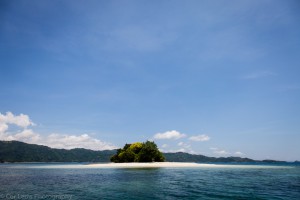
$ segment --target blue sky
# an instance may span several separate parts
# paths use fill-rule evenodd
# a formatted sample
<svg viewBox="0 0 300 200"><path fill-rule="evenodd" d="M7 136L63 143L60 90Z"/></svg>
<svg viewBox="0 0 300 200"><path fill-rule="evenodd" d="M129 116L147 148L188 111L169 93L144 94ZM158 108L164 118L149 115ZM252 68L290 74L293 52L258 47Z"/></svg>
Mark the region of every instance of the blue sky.
<svg viewBox="0 0 300 200"><path fill-rule="evenodd" d="M163 151L183 151L211 156L242 156L258 159L300 160L300 36L300 2L291 0L283 1L227 1L223 0L205 1L52 1L17 1L13 0L0 2L0 136L1 140L16 139L33 143L38 143L60 148L83 147L98 149L120 147L127 143L153 139Z"/></svg>

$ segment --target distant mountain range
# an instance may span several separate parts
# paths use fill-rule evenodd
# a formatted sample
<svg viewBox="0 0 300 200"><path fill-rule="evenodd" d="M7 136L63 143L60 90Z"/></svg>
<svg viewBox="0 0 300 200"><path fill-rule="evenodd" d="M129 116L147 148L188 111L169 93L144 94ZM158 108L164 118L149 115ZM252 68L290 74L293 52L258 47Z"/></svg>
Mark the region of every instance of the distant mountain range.
<svg viewBox="0 0 300 200"><path fill-rule="evenodd" d="M60 149L56 149L41 145L32 144L28 144L23 142L15 141L0 141L0 163L9 162L110 162L110 157L116 153L116 150L109 150L97 151L80 148L70 149L72 150ZM200 162L204 163L227 162L244 162L252 162L275 163L285 163L284 161L268 160L259 161L247 158L235 157L222 157L218 158L214 157L209 157L201 155L197 155L186 153L180 152L175 153L164 153L166 161L173 162Z"/></svg>
<svg viewBox="0 0 300 200"><path fill-rule="evenodd" d="M41 145L32 144L28 144L23 142L15 141L0 141L0 162L109 162L111 155L115 154L116 150L95 151L81 148L77 148L69 150L63 149L56 149Z"/></svg>

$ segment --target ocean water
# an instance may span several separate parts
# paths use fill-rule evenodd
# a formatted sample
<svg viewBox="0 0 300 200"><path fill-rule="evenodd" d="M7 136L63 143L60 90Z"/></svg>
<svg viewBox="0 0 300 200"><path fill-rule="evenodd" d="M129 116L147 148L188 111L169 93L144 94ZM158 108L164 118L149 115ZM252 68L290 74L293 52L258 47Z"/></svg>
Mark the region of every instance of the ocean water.
<svg viewBox="0 0 300 200"><path fill-rule="evenodd" d="M230 167L230 165L222 167L216 168L205 167L201 168L158 168L138 169L102 168L67 167L81 164L15 164L0 164L0 199L78 199L82 200L87 199L116 199L129 200L138 199L167 199L248 199L300 199L300 166L278 166L273 168L252 166Z"/></svg>

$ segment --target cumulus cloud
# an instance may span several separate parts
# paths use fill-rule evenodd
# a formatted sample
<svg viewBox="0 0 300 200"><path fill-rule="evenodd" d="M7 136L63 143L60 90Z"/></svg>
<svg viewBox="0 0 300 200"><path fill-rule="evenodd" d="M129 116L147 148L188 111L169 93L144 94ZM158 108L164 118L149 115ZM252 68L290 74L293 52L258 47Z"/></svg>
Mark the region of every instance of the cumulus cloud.
<svg viewBox="0 0 300 200"><path fill-rule="evenodd" d="M176 140L181 138L186 137L186 135L179 132L175 130L171 130L173 131L169 131L162 133L158 133L154 135L154 139L174 139Z"/></svg>
<svg viewBox="0 0 300 200"><path fill-rule="evenodd" d="M235 152L234 154L238 156L241 156L245 155L245 154L239 151Z"/></svg>
<svg viewBox="0 0 300 200"><path fill-rule="evenodd" d="M222 155L230 154L230 153L224 150L216 150L214 153Z"/></svg>
<svg viewBox="0 0 300 200"><path fill-rule="evenodd" d="M21 114L16 116L10 112L6 112L6 114L5 115L0 113L0 125L14 124L15 125L20 127L25 128L29 126L33 126L35 124L30 120L28 115ZM1 127L3 128L3 126ZM3 129L1 130L3 131Z"/></svg>
<svg viewBox="0 0 300 200"><path fill-rule="evenodd" d="M181 148L176 151L178 152L186 152L187 150L183 148Z"/></svg>
<svg viewBox="0 0 300 200"><path fill-rule="evenodd" d="M28 143L36 143L40 142L42 138L41 138L39 134L35 133L34 132L32 129L24 129L24 130L14 135L10 135L13 139L14 140L22 141Z"/></svg>
<svg viewBox="0 0 300 200"><path fill-rule="evenodd" d="M195 141L200 141L201 142L210 140L210 137L204 134L200 135L194 136L192 136L188 139L190 140Z"/></svg>
<svg viewBox="0 0 300 200"><path fill-rule="evenodd" d="M177 145L184 148L189 149L191 148L191 145L183 142L179 142Z"/></svg>
<svg viewBox="0 0 300 200"><path fill-rule="evenodd" d="M233 153L227 152L226 150L218 149L220 148L211 147L210 150L212 150L214 154L220 155L223 156L221 155L225 156L224 155L230 156L228 155L237 156L244 156L245 154L239 151L237 151Z"/></svg>
<svg viewBox="0 0 300 200"><path fill-rule="evenodd" d="M191 145L187 143L183 142L179 142L177 145L180 147L177 151L176 149L175 152L184 152L191 153L195 153L192 149Z"/></svg>
<svg viewBox="0 0 300 200"><path fill-rule="evenodd" d="M167 153L172 153L181 152L193 154L196 154L196 152L191 149L181 148L175 150L174 149L166 150L162 150L162 152Z"/></svg>
<svg viewBox="0 0 300 200"><path fill-rule="evenodd" d="M0 134L5 132L8 128L8 125L4 123L1 123L0 121Z"/></svg>
<svg viewBox="0 0 300 200"><path fill-rule="evenodd" d="M4 115L0 113L0 140L7 140L5 141L15 140L33 144L39 144L48 146L54 148L72 149L73 148L83 148L95 150L116 149L117 147L111 144L89 136L88 134L84 134L77 136L78 135L58 134L51 134L47 136L43 136L35 132L31 129L27 127L35 125L30 119L28 115L21 114L19 115L14 115L10 112L8 112ZM8 132L10 125L18 126L19 130L12 132Z"/></svg>
<svg viewBox="0 0 300 200"><path fill-rule="evenodd" d="M36 140L36 135L34 135L31 129L28 129L29 126L33 126L34 124L30 119L28 115L21 114L19 115L14 115L14 114L10 112L6 112L6 114L4 114L0 113L0 140L23 140L27 142L28 137L29 138L33 138L31 139ZM18 132L14 135L8 134L7 132L9 128L10 125L13 125L21 128L21 131Z"/></svg>
<svg viewBox="0 0 300 200"><path fill-rule="evenodd" d="M55 148L73 149L74 148L83 148L97 150L114 149L118 148L117 147L109 143L101 141L101 140L94 138L91 137L87 134L83 134L78 136L74 135L50 134L52 135L47 136L46 141L46 145Z"/></svg>
<svg viewBox="0 0 300 200"><path fill-rule="evenodd" d="M176 146L164 144L161 146L164 147L160 149L162 152L169 153L183 152L195 154L196 153L192 148L192 147L189 143L185 142L178 142Z"/></svg>
<svg viewBox="0 0 300 200"><path fill-rule="evenodd" d="M230 154L230 153L224 150L223 150L216 148L210 148L213 152L215 154L222 155L226 155Z"/></svg>

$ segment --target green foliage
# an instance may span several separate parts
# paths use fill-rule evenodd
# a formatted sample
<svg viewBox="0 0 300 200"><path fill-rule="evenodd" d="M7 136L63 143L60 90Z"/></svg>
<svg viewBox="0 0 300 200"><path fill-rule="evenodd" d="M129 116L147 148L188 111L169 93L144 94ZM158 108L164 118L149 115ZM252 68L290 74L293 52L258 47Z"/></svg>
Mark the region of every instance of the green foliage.
<svg viewBox="0 0 300 200"><path fill-rule="evenodd" d="M135 158L135 154L129 149L128 149L125 151L120 153L119 155L119 159L123 161L124 162L134 162Z"/></svg>
<svg viewBox="0 0 300 200"><path fill-rule="evenodd" d="M96 151L85 149L80 149L80 148L68 150L62 149L55 149L40 145L31 144L27 144L23 142L13 141L0 141L0 163L5 162L109 162L110 159L113 162L143 162L162 161L166 160L170 162L207 162L211 163L220 162L260 162L267 163L274 162L285 163L281 161L266 160L260 161L245 158L235 157L219 158L203 156L204 155L194 155L182 152L172 153L165 153L163 154L157 150L155 143L151 142L128 144L125 145L126 153L122 153L121 161L118 155L125 150L124 149L112 150Z"/></svg>
<svg viewBox="0 0 300 200"><path fill-rule="evenodd" d="M209 157L202 155L197 155L181 152L177 152L175 153L164 153L165 159L170 162L194 162L209 163L224 162L228 163L229 162L259 162L261 161L253 160L248 158L232 157L222 157L218 158L214 157Z"/></svg>
<svg viewBox="0 0 300 200"><path fill-rule="evenodd" d="M148 141L144 143L143 146L138 155L139 155L138 158L139 162L152 162L154 161L159 162L163 162L164 160L164 158L162 154L158 149L156 144L153 142Z"/></svg>
<svg viewBox="0 0 300 200"><path fill-rule="evenodd" d="M132 144L131 144L129 148L130 148L130 150L136 154L138 154L142 148L143 147L143 143L137 142Z"/></svg>
<svg viewBox="0 0 300 200"><path fill-rule="evenodd" d="M137 143L130 144L126 144L123 149L118 149L116 154L111 157L111 162L154 162L152 161L158 162L162 162L165 160L163 154L158 150L157 146L154 142L146 141L145 143L135 142Z"/></svg>
<svg viewBox="0 0 300 200"><path fill-rule="evenodd" d="M3 162L108 162L111 156L116 153L116 150L95 151L86 149L78 148L69 150L63 149L55 149L40 145L31 144L27 144L22 142L14 141L0 141L0 163Z"/></svg>
<svg viewBox="0 0 300 200"><path fill-rule="evenodd" d="M124 145L123 150L127 150L131 145L132 144L125 144L125 147Z"/></svg>

